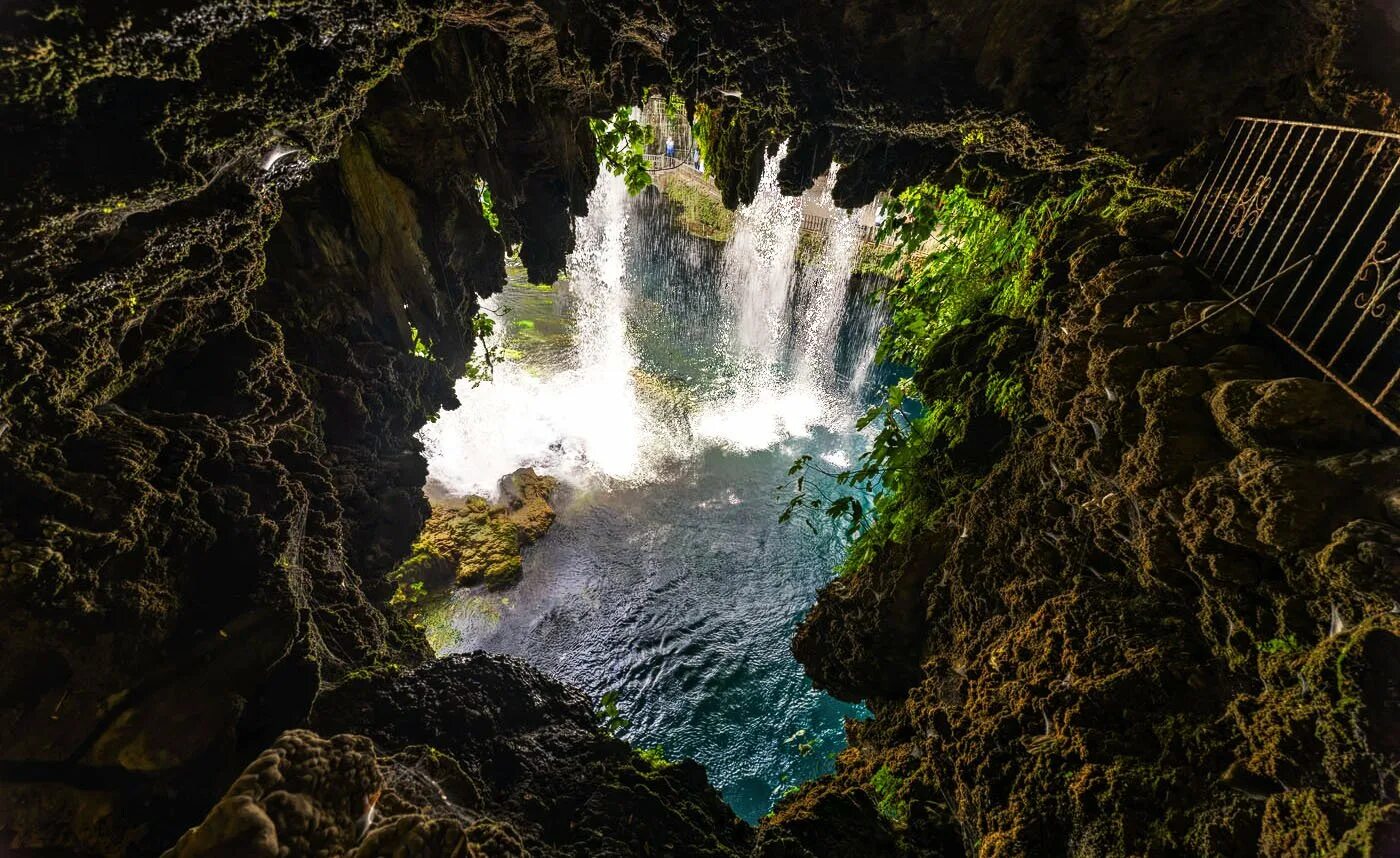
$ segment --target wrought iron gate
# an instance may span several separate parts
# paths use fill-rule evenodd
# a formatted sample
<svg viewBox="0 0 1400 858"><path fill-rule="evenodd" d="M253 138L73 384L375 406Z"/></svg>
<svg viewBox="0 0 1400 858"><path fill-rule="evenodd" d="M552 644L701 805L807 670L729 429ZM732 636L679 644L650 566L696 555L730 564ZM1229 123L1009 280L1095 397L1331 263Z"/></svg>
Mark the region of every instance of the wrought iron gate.
<svg viewBox="0 0 1400 858"><path fill-rule="evenodd" d="M1234 121L1221 156L1203 182L1174 240L1177 252L1194 263L1259 320L1400 434L1400 293L1400 179L1400 135L1331 126L1269 119L1241 118Z"/></svg>

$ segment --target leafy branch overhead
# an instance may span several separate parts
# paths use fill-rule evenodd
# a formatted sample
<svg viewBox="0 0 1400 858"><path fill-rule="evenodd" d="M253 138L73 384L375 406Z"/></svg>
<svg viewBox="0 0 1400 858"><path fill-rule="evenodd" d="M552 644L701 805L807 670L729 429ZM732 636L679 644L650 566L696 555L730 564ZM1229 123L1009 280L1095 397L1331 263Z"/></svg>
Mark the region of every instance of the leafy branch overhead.
<svg viewBox="0 0 1400 858"><path fill-rule="evenodd" d="M783 521L801 513L811 527L814 516L834 522L851 542L844 568L850 570L867 563L886 542L903 543L914 530L932 520L969 484L954 463L953 452L968 439L973 418L998 420L1010 428L1023 424L1031 415L1021 362L1031 338L1046 279L1045 250L1064 223L1086 215L1117 223L1130 214L1122 200L1131 198L1155 207L1173 207L1180 201L1134 184L1134 176L1109 159L1100 159L1078 174L1025 195L1003 182L983 192L962 184L948 190L928 181L908 188L887 203L878 241L894 244L879 268L889 275L882 293L891 315L879 342L879 360L909 372L857 423L860 430L874 429L871 444L854 468L830 473L805 456L794 463L786 489L792 492Z"/></svg>
<svg viewBox="0 0 1400 858"><path fill-rule="evenodd" d="M589 119L589 125L596 140L596 152L599 163L610 172L624 179L629 193L635 195L651 184L651 178L645 158L645 149L653 140L652 130L634 117L632 108L623 106L609 119Z"/></svg>

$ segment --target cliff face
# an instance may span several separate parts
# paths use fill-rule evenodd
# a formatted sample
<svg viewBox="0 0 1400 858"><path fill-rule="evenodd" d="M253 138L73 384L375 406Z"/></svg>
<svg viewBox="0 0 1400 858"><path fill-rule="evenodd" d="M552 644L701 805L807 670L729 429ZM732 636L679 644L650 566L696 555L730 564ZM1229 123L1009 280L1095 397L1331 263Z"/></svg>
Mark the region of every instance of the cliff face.
<svg viewBox="0 0 1400 858"><path fill-rule="evenodd" d="M910 854L1239 855L1390 854L1400 848L1400 819L1392 800L1400 766L1395 727L1400 724L1400 448L1340 387L1296 376L1283 351L1236 309L1171 343L1167 338L1217 302L1210 286L1161 252L1168 244L1148 231L1125 237L1107 234L1070 249L1055 292L1066 298L1024 357L1034 386L1034 426L984 469L968 499L916 538L829 585L799 631L793 648L817 683L848 699L868 699L876 719L856 729L837 775L782 804L769 838L812 828L839 796L863 796L866 827L889 822ZM964 355L962 369L975 372L989 358L984 348Z"/></svg>
<svg viewBox="0 0 1400 858"><path fill-rule="evenodd" d="M420 633L384 607L393 589L383 578L406 553L429 511L421 489L427 472L414 433L433 413L456 404L451 390L470 353L476 300L502 284L505 239L519 243L534 277L553 278L571 244L569 226L597 172L583 117L615 100L607 87L647 59L642 47L624 47L587 62L541 7L506 3L410 11L390 5L273 3L171 13L154 6L13 19L24 31L9 44L7 125L18 130L4 195L5 312L0 324L3 473L0 560L4 629L0 633L0 824L22 845L57 845L103 853L167 845L256 752L306 717L318 692L350 671L376 664L412 665L429 655ZM473 181L479 175L492 185L505 238L487 226ZM626 30L625 21L595 19L599 33ZM591 37L581 17L573 32Z"/></svg>
<svg viewBox="0 0 1400 858"><path fill-rule="evenodd" d="M7 168L0 175L0 732L0 836L16 844L101 854L146 853L172 843L283 730L308 724L321 698L365 672L413 667L428 656L421 635L390 610L387 578L428 515L415 430L444 407L471 351L476 300L501 287L504 245L517 244L534 280L557 275L597 170L585 117L603 115L657 83L720 109L724 156L715 165L732 202L752 193L756 158L779 134L795 137L784 182L799 189L837 154L847 202L942 168L973 139L978 157L1020 167L1055 165L1068 151L993 111L1023 108L1072 144L1093 138L1149 161L1209 135L1233 111L1287 108L1333 118L1357 107L1328 88L1345 49L1349 6L1317 2L1232 14L1255 35L1258 52L1224 55L1195 75L1139 69L1139 55L1166 57L1217 38L1219 3L1182 3L1170 16L1110 3L930 5L923 15L873 2L740 4L577 2L240 0L191 6L130 0L81 6L21 0L0 12L0 120L6 129ZM395 743L438 740L389 732L372 715L324 729L360 731L382 742L377 752L351 739L329 750L301 733L282 740L280 759L342 758L367 789ZM532 677L499 685L499 694L536 693L568 728L572 750L546 758L565 766L636 766L581 723L580 702ZM743 841L693 770L663 777L694 831L709 831L726 850ZM462 684L488 667L457 660L409 675ZM891 699L920 676L904 659L890 658L881 697ZM575 843L563 834L528 834L535 808L506 813L526 842ZM1164 102L1180 108L1168 138L1140 121ZM475 179L490 185L502 229L495 233L481 214ZM1370 556L1363 527L1334 556ZM901 573L901 594L925 586L919 576ZM923 630L903 630L891 642L924 642Z"/></svg>

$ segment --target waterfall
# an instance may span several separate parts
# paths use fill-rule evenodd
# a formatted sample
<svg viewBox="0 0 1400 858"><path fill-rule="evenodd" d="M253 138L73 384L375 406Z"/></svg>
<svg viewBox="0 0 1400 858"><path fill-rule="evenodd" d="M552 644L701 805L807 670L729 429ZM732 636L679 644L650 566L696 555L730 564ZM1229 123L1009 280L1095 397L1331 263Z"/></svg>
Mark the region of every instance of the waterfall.
<svg viewBox="0 0 1400 858"><path fill-rule="evenodd" d="M862 210L842 210L835 205L831 193L839 167L834 165L822 182L818 204L830 226L823 240L821 255L804 269L800 278L796 310L794 370L799 382L819 385L833 390L837 383L836 352L842 325L848 314L847 306L850 281L860 248Z"/></svg>
<svg viewBox="0 0 1400 858"><path fill-rule="evenodd" d="M637 361L627 329L626 312L629 300L626 277L632 211L624 181L604 172L589 199L589 215L577 222L575 251L568 258L569 290L575 301L573 347L568 365L549 377L536 377L521 363L507 359L496 364L491 379L474 388L468 380L458 381L456 392L463 405L426 426L421 435L428 453L431 477L447 494L494 494L497 479L517 468L528 465L575 482L640 479L654 459L648 415L639 403L633 377ZM492 345L499 346L515 320L507 316L498 319ZM499 313L502 305L498 296L485 303L485 311Z"/></svg>
<svg viewBox="0 0 1400 858"><path fill-rule="evenodd" d="M860 394L872 364L879 325L870 306L850 295L851 273L860 250L861 222L869 213L839 210L830 195L833 172L819 189L801 198L783 197L777 185L782 148L766 162L755 199L737 212L733 236L722 249L712 247L670 225L664 201L631 199L621 179L605 172L589 198L589 216L576 221L576 248L567 262L567 281L551 294L520 284L485 303L485 310L499 314L493 344L505 353L488 382L457 384L461 408L443 414L422 431L433 484L443 495L492 494L500 476L527 465L578 485L648 482L676 472L675 462L694 459L709 448L756 452L821 429L847 431L861 411ZM526 295L554 294L545 314L564 330L540 357L541 339L525 336L542 317ZM804 212L830 223L825 235L802 234ZM798 264L799 244L817 243L803 266Z"/></svg>
<svg viewBox="0 0 1400 858"><path fill-rule="evenodd" d="M730 302L735 335L742 359L753 362L750 368L764 374L773 371L781 359L788 329L788 294L794 275L803 214L801 198L782 196L778 184L778 168L787 148L783 143L776 155L767 159L754 200L737 211L734 231L725 249L724 264L724 288Z"/></svg>

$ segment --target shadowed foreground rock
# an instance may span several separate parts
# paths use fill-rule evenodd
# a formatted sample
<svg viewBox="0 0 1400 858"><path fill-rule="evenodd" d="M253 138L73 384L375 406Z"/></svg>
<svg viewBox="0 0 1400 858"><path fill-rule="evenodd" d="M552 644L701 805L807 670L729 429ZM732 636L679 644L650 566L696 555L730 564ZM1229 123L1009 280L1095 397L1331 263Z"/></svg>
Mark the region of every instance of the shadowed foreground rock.
<svg viewBox="0 0 1400 858"><path fill-rule="evenodd" d="M667 765L649 762L601 730L587 698L511 658L477 653L445 658L398 676L353 680L323 698L312 721L330 740L304 729L285 733L242 774L202 824L183 836L168 858L208 858L219 855L480 856L625 855L736 856L748 854L753 834L708 785L702 767L689 760Z"/></svg>

